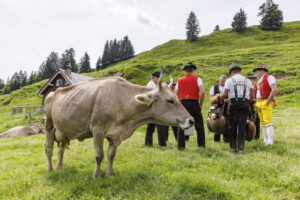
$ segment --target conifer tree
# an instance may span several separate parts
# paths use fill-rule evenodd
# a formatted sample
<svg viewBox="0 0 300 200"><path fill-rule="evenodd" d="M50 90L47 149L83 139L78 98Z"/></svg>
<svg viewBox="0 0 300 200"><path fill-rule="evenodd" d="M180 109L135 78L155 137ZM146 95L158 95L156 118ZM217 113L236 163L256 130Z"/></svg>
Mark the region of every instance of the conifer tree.
<svg viewBox="0 0 300 200"><path fill-rule="evenodd" d="M192 11L191 11L187 20L186 25L186 37L188 41L192 42L197 40L198 36L199 32L200 34L200 29L199 22L194 12Z"/></svg>
<svg viewBox="0 0 300 200"><path fill-rule="evenodd" d="M72 71L74 72L78 72L78 69L75 58L75 50L72 48L66 50L65 51L62 55L61 62L61 68L63 69L67 69L67 68L70 64L72 67Z"/></svg>
<svg viewBox="0 0 300 200"><path fill-rule="evenodd" d="M35 78L36 74L35 75L34 71L31 71L31 72L27 80L27 83L25 84L29 85L34 83L35 82Z"/></svg>
<svg viewBox="0 0 300 200"><path fill-rule="evenodd" d="M238 13L236 13L233 19L232 25L233 29L237 32L242 32L246 31L247 23L247 16L245 12L241 7L240 10Z"/></svg>
<svg viewBox="0 0 300 200"><path fill-rule="evenodd" d="M4 88L5 84L3 79L0 78L0 89Z"/></svg>
<svg viewBox="0 0 300 200"><path fill-rule="evenodd" d="M97 71L102 69L102 61L100 56L99 56L97 61L96 64L96 69Z"/></svg>
<svg viewBox="0 0 300 200"><path fill-rule="evenodd" d="M260 12L259 11L258 16L261 16L262 18L260 22L260 28L263 30L278 30L282 27L283 21L283 14L281 10L279 10L279 5L274 3L273 0L267 0L265 4L264 2L259 8Z"/></svg>
<svg viewBox="0 0 300 200"><path fill-rule="evenodd" d="M90 59L89 54L88 56L87 52L85 52L84 56L81 58L79 66L79 73L86 73L91 72Z"/></svg>
<svg viewBox="0 0 300 200"><path fill-rule="evenodd" d="M220 29L219 25L216 25L214 30L215 31L213 32L220 31Z"/></svg>
<svg viewBox="0 0 300 200"><path fill-rule="evenodd" d="M106 41L103 52L102 59L102 67L105 68L109 63L109 43L110 42Z"/></svg>

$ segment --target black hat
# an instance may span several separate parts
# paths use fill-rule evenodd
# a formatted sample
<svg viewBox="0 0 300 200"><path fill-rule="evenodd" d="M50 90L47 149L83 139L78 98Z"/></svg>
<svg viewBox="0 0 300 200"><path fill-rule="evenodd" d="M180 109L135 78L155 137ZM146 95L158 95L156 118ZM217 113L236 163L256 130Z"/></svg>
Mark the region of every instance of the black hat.
<svg viewBox="0 0 300 200"><path fill-rule="evenodd" d="M263 70L267 72L268 72L268 67L264 66L258 66L252 71L255 72L257 70Z"/></svg>
<svg viewBox="0 0 300 200"><path fill-rule="evenodd" d="M240 66L236 64L232 64L230 67L229 71L229 75L233 70L237 70L236 69L241 71L242 70Z"/></svg>
<svg viewBox="0 0 300 200"><path fill-rule="evenodd" d="M158 71L156 71L152 73L152 78L154 76L159 78L160 76L160 72Z"/></svg>
<svg viewBox="0 0 300 200"><path fill-rule="evenodd" d="M250 79L256 79L258 77L255 75L248 74L247 78Z"/></svg>
<svg viewBox="0 0 300 200"><path fill-rule="evenodd" d="M198 68L191 62L190 62L186 64L185 65L183 68L183 70L186 70L188 68L193 68L195 70Z"/></svg>

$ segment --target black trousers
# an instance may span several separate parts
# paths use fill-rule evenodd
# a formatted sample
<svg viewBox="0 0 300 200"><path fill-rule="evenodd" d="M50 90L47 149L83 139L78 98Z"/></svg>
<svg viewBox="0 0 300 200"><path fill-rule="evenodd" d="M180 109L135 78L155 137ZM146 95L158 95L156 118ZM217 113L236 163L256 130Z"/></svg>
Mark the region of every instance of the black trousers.
<svg viewBox="0 0 300 200"><path fill-rule="evenodd" d="M203 119L199 105L198 100L181 100L181 103L194 119L195 121L195 127L197 134L197 142L198 146L205 147L205 134L203 122ZM185 144L186 138L184 135L184 131L180 128L179 127L178 136L178 149L183 149L185 148ZM187 135L187 139L188 141L188 137Z"/></svg>
<svg viewBox="0 0 300 200"><path fill-rule="evenodd" d="M248 102L244 101L231 101L229 110L230 114L229 117L230 127L229 131L230 139L230 148L235 149L238 147L239 150L244 150L245 139L246 131L246 124L247 118L249 114L249 106Z"/></svg>
<svg viewBox="0 0 300 200"><path fill-rule="evenodd" d="M256 126L256 132L255 139L259 139L260 135L260 119L257 113L255 124Z"/></svg>
<svg viewBox="0 0 300 200"><path fill-rule="evenodd" d="M148 146L153 146L153 134L155 130L155 126L157 127L158 137L158 141L160 146L166 146L167 134L168 130L168 126L158 125L152 124L148 124L147 127L145 139L145 145Z"/></svg>
<svg viewBox="0 0 300 200"><path fill-rule="evenodd" d="M172 128L175 139L177 142L178 128L177 126L176 126L171 126ZM169 126L167 132L167 136L166 140L168 141L169 133Z"/></svg>

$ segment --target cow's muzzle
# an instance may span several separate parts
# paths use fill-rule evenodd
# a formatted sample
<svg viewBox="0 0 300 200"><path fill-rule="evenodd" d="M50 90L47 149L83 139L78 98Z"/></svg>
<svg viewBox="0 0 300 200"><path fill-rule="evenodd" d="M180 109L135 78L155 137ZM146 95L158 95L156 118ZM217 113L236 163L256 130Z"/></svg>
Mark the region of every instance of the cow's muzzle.
<svg viewBox="0 0 300 200"><path fill-rule="evenodd" d="M195 124L195 122L193 118L187 118L184 123L179 123L179 125L181 129L185 130L191 127Z"/></svg>

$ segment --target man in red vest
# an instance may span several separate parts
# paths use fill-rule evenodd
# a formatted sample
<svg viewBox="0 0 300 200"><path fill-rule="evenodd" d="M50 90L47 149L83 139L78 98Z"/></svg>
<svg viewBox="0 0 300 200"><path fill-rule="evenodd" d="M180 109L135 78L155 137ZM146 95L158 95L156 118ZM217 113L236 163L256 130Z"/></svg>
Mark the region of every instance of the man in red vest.
<svg viewBox="0 0 300 200"><path fill-rule="evenodd" d="M275 97L277 93L276 80L274 76L270 75L267 74L268 70L268 68L264 66L257 66L253 71L259 79L259 80L255 87L255 93L257 101L256 103L256 107L260 120L262 127L264 138L264 143L267 145L273 145L274 129L272 122L272 111L275 104L275 100L274 97Z"/></svg>
<svg viewBox="0 0 300 200"><path fill-rule="evenodd" d="M186 75L178 80L176 87L176 93L183 106L185 107L187 111L191 114L195 121L195 126L197 133L197 142L199 147L205 147L205 134L203 122L203 118L201 113L201 109L203 104L204 96L204 89L203 84L201 78L194 76L194 71L198 68L190 62L185 65L183 69ZM185 147L185 140L188 140L189 136L184 136L184 131L181 129L179 129L178 136L178 149L183 150Z"/></svg>

